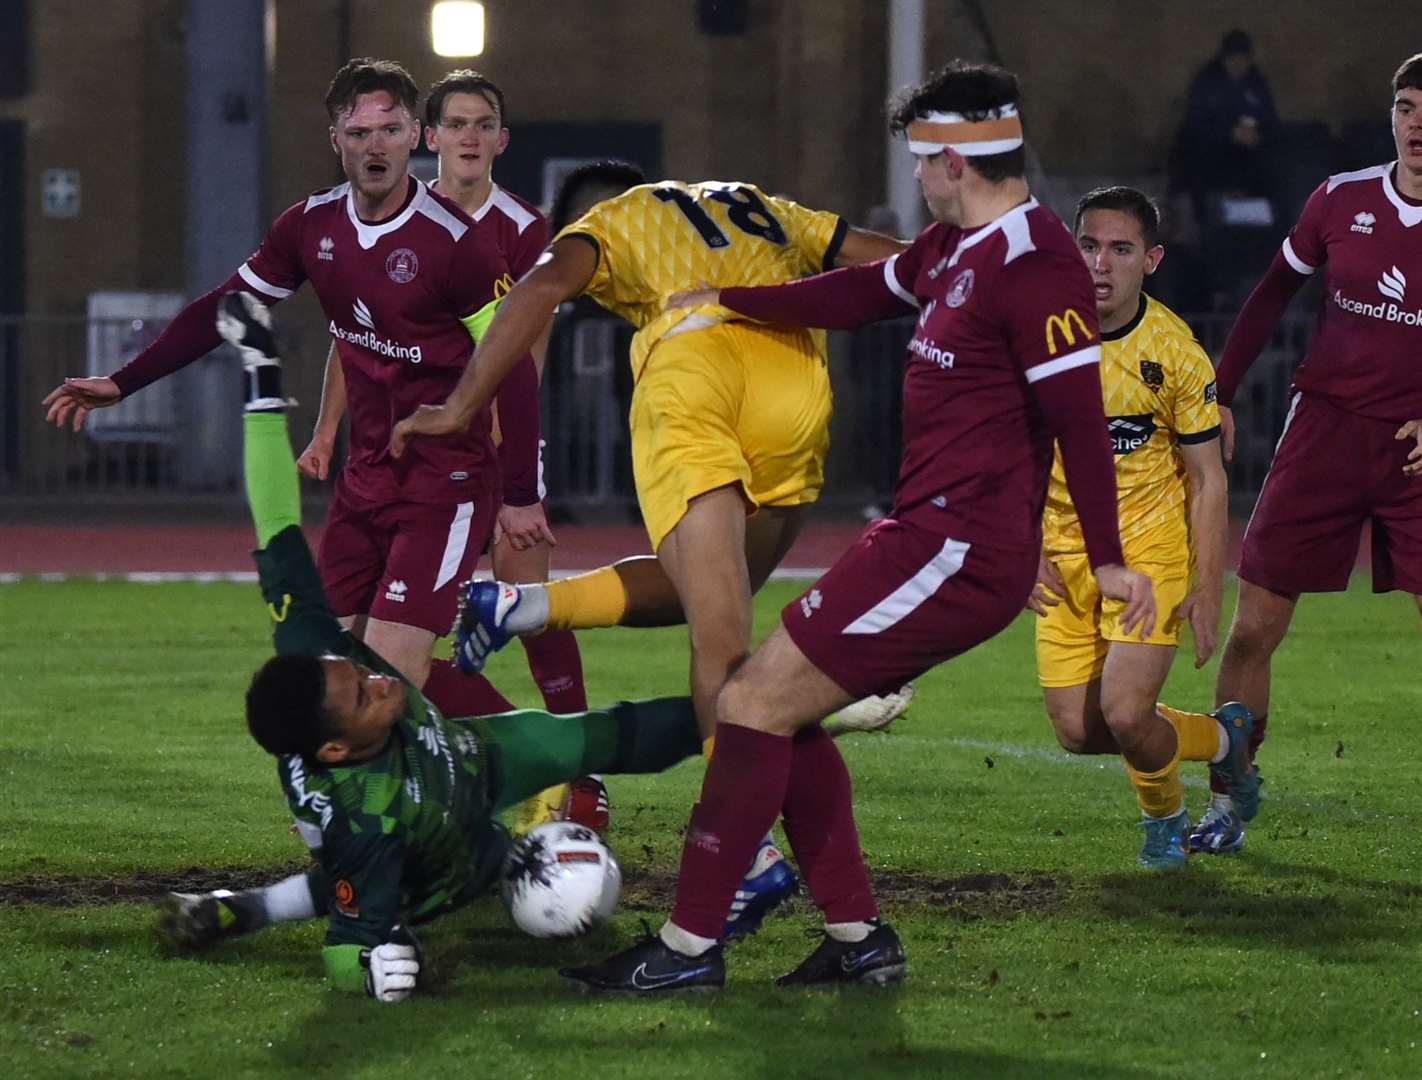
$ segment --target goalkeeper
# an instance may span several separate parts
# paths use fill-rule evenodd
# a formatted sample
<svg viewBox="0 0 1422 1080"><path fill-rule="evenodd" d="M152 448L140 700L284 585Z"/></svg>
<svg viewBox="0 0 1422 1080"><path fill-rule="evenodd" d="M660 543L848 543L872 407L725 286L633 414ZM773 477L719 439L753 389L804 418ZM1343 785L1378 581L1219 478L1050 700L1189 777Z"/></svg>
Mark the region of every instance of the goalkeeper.
<svg viewBox="0 0 1422 1080"><path fill-rule="evenodd" d="M615 704L605 710L557 716L532 709L479 719L447 719L389 664L339 625L328 606L300 526L297 473L288 438L281 376L264 307L248 294L230 293L219 306L219 330L242 354L249 379L243 438L246 488L260 548L255 553L261 587L274 623L276 654L255 674L245 700L248 725L258 744L278 758L278 773L299 831L317 859L318 868L259 890L171 895L163 902L158 929L170 946L191 948L278 922L326 914L329 919L323 956L326 975L336 987L396 1002L412 994L419 977L419 949L406 927L463 905L492 884L511 839L494 815L547 787L590 773L657 773L700 751L700 739L688 697Z"/></svg>

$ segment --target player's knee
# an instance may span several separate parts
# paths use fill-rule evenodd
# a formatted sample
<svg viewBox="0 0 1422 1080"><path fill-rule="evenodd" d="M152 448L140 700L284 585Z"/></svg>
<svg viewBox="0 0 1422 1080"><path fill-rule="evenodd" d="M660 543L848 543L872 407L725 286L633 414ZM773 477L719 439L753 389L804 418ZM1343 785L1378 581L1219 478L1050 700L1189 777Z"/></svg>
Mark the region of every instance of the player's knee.
<svg viewBox="0 0 1422 1080"><path fill-rule="evenodd" d="M1118 743L1133 744L1148 733L1151 727L1158 723L1164 723L1156 713L1153 700L1137 700L1128 696L1115 700L1103 700L1102 711L1106 727Z"/></svg>
<svg viewBox="0 0 1422 1080"><path fill-rule="evenodd" d="M1223 649L1222 662L1245 663L1267 660L1278 645L1283 635L1282 628L1276 628L1267 622L1253 620L1243 621L1237 620L1231 627Z"/></svg>
<svg viewBox="0 0 1422 1080"><path fill-rule="evenodd" d="M1047 711L1055 735L1060 746L1066 751L1073 754L1087 754L1090 742L1084 718L1079 710L1060 708L1049 705Z"/></svg>

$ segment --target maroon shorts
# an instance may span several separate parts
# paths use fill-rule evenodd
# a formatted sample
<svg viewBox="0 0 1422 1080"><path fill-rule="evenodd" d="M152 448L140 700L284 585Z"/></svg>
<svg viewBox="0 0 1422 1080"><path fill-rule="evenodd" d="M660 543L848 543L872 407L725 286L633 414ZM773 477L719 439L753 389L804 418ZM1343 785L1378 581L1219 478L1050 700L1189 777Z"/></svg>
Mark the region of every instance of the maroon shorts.
<svg viewBox="0 0 1422 1080"><path fill-rule="evenodd" d="M367 615L380 620L426 629L437 635L449 634L457 609L460 583L472 576L490 537L497 510L496 501L487 497L454 505L395 503L370 509L356 508L337 484L320 545L317 567L334 613L340 617Z"/></svg>
<svg viewBox="0 0 1422 1080"><path fill-rule="evenodd" d="M1398 589L1422 594L1422 477L1406 477L1402 471L1412 441L1396 441L1397 423L1366 418L1343 410L1314 395L1296 393L1280 442L1244 537L1238 576L1254 584L1283 594L1345 590L1356 561L1364 522L1372 522L1372 583L1375 593Z"/></svg>
<svg viewBox="0 0 1422 1080"><path fill-rule="evenodd" d="M855 698L897 690L903 683L997 635L1023 611L1036 576L1038 552L1009 551L956 540L892 519L872 523L857 541L813 587L782 610L782 622L795 644L820 670Z"/></svg>

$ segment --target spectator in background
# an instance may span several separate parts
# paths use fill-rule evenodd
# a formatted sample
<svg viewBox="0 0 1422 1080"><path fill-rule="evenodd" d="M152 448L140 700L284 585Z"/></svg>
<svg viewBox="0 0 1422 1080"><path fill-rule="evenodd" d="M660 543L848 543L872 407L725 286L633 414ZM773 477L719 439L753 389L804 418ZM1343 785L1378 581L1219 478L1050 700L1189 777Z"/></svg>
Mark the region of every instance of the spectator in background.
<svg viewBox="0 0 1422 1080"><path fill-rule="evenodd" d="M1186 117L1175 146L1174 183L1190 193L1197 218L1202 225L1215 223L1220 217L1214 196L1235 195L1273 197L1268 152L1279 122L1268 81L1255 62L1250 34L1235 28L1224 35L1218 53L1195 75L1189 90Z"/></svg>

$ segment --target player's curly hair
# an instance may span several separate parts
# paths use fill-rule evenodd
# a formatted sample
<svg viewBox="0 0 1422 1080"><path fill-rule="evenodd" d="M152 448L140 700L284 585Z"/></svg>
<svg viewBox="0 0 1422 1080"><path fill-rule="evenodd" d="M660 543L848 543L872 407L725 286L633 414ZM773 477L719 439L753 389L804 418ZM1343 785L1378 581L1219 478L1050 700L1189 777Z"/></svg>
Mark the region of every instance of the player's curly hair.
<svg viewBox="0 0 1422 1080"><path fill-rule="evenodd" d="M607 159L578 166L565 177L555 198L550 215L550 226L553 236L588 210L593 204L646 182L645 174L639 166L626 161Z"/></svg>
<svg viewBox="0 0 1422 1080"><path fill-rule="evenodd" d="M448 73L431 85L426 99L425 110L425 124L430 127L438 126L441 119L444 102L451 94L460 93L478 94L494 107L500 127L508 127L504 93L494 82L473 69L457 69Z"/></svg>
<svg viewBox="0 0 1422 1080"><path fill-rule="evenodd" d="M246 719L251 736L272 755L298 754L310 757L329 739L339 734L334 719L323 707L326 690L325 674L320 659L312 656L280 655L271 658L255 673L246 695Z"/></svg>
<svg viewBox="0 0 1422 1080"><path fill-rule="evenodd" d="M1395 73L1392 82L1392 90L1394 97L1401 89L1422 89L1422 53L1416 53L1404 61Z"/></svg>
<svg viewBox="0 0 1422 1080"><path fill-rule="evenodd" d="M1158 206L1144 191L1128 186L1119 185L1101 187L1091 190L1081 197L1076 207L1073 228L1076 232L1079 228L1083 215L1090 210L1113 210L1128 214L1136 219L1141 228L1145 249L1151 249L1159 243L1160 213Z"/></svg>
<svg viewBox="0 0 1422 1080"><path fill-rule="evenodd" d="M395 61L364 57L350 59L337 71L328 88L324 101L330 119L334 123L338 116L353 107L358 97L364 94L385 91L414 118L417 114L419 90L415 81L403 65Z"/></svg>
<svg viewBox="0 0 1422 1080"><path fill-rule="evenodd" d="M920 83L896 93L888 103L890 130L895 134L901 134L914 119L933 111L962 113L969 120L987 119L993 109L1020 103L1020 91L1017 76L998 65L955 59ZM1025 173L1025 148L1019 147L1006 153L969 157L966 162L983 178L994 182L1009 178L1022 177Z"/></svg>

